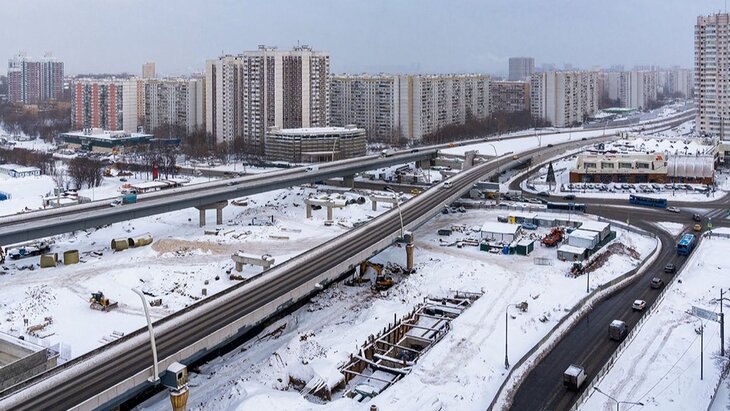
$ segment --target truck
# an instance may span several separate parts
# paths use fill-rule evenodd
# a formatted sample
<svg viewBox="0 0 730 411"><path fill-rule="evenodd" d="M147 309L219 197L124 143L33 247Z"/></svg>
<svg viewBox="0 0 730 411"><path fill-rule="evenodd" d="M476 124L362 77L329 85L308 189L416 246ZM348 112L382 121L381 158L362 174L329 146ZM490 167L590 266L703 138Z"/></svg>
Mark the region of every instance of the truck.
<svg viewBox="0 0 730 411"><path fill-rule="evenodd" d="M578 391L585 380L586 376L584 368L574 364L571 364L565 371L563 375L563 385L572 390Z"/></svg>
<svg viewBox="0 0 730 411"><path fill-rule="evenodd" d="M621 341L626 337L627 333L628 335L628 330L625 322L620 320L613 320L610 324L608 330L610 340Z"/></svg>
<svg viewBox="0 0 730 411"><path fill-rule="evenodd" d="M33 256L37 256L45 253L49 251L51 247L50 243L43 241L33 243L8 250L7 254L10 259L15 260L22 258Z"/></svg>
<svg viewBox="0 0 730 411"><path fill-rule="evenodd" d="M130 194L125 194L114 200L110 203L110 206L114 207L119 206L126 204L132 204L137 202L137 195L133 193L128 193Z"/></svg>

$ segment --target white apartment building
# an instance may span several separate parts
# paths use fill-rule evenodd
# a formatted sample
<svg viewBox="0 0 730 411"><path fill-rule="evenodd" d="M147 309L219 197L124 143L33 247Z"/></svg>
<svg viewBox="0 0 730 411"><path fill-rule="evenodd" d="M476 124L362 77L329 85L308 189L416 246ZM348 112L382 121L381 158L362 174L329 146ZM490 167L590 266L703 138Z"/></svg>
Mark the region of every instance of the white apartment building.
<svg viewBox="0 0 730 411"><path fill-rule="evenodd" d="M634 108L641 110L648 108L651 102L657 100L657 93L664 89L660 86L664 80L669 78L668 72L663 72L645 70L639 71L609 72L605 74L604 81L604 91L610 100L620 100L620 107Z"/></svg>
<svg viewBox="0 0 730 411"><path fill-rule="evenodd" d="M562 72L550 72L533 74L531 78L530 93L530 110L533 117L539 118L549 121L554 127L565 127L577 123L582 123L586 118L595 114L598 109L599 91L599 73L594 71L564 71Z"/></svg>
<svg viewBox="0 0 730 411"><path fill-rule="evenodd" d="M172 125L179 127L189 133L203 126L203 79L145 79L144 84L144 129L150 132L161 126Z"/></svg>
<svg viewBox="0 0 730 411"><path fill-rule="evenodd" d="M727 51L730 47L730 13L719 13L708 16L698 16L695 28L695 101L697 105L697 112L696 125L699 133L718 136L723 139L727 136L727 130L726 120L730 118L730 91L727 84L730 80L730 62Z"/></svg>
<svg viewBox="0 0 730 411"><path fill-rule="evenodd" d="M206 127L216 138L218 142L230 141L237 136L243 136L251 151L262 152L265 134L270 127L289 128L329 126L330 97L329 93L330 69L329 53L316 51L307 46L298 46L289 51L280 51L273 47L259 46L258 50L245 52L237 56L224 56L218 59L208 61L206 71L206 101Z"/></svg>
<svg viewBox="0 0 730 411"><path fill-rule="evenodd" d="M393 75L336 75L332 77L330 93L331 104L330 109L330 125L342 127L349 124L354 124L365 129L367 137L372 141L394 141L400 137L400 77Z"/></svg>
<svg viewBox="0 0 730 411"><path fill-rule="evenodd" d="M512 57L508 59L509 69L508 81L522 81L529 80L531 76L535 71L535 67L534 58L530 57Z"/></svg>

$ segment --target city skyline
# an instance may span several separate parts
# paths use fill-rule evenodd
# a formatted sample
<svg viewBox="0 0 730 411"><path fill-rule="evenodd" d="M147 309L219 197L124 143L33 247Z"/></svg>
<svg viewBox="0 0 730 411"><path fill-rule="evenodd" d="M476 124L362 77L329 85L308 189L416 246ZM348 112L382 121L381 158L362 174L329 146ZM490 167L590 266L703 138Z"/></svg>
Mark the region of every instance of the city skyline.
<svg viewBox="0 0 730 411"><path fill-rule="evenodd" d="M87 0L59 3L45 1L5 6L6 22L0 30L5 41L0 47L0 57L7 60L22 50L30 56L41 56L48 52L66 62L66 73L71 74L110 72L140 74L143 62L154 61L161 76L185 75L204 72L206 60L225 54L238 54L264 44L286 49L298 44L306 44L332 55L332 73L426 73L475 72L506 75L508 57L534 56L536 67L548 62L562 68L566 63L585 69L598 65L606 67L616 64L692 67L694 19L685 17L714 13L724 4L714 1L651 0L639 3L621 1L614 4L585 4L564 0L549 4L535 0L529 0L520 7L509 4L470 1L457 9L444 7L435 1L390 3L383 1L362 3L352 1L291 4L282 0L261 4L230 2L202 6L192 1L148 3L136 0L129 0L91 5ZM98 15L113 15L125 25L109 31L109 19L98 19ZM621 21L620 26L590 24L597 13L606 21ZM34 16L33 30L22 27L30 14ZM66 21L59 36L55 22Z"/></svg>

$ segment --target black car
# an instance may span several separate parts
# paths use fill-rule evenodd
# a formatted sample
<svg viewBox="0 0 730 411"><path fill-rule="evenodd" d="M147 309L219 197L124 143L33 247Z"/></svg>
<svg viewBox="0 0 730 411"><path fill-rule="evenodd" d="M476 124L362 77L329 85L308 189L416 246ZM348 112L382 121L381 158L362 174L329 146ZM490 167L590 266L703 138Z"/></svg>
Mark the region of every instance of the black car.
<svg viewBox="0 0 730 411"><path fill-rule="evenodd" d="M669 263L665 266L664 271L666 273L675 273L676 269L676 267L673 263Z"/></svg>
<svg viewBox="0 0 730 411"><path fill-rule="evenodd" d="M701 216L698 214L693 214L693 215L692 219L696 222L700 222L701 220Z"/></svg>
<svg viewBox="0 0 730 411"><path fill-rule="evenodd" d="M577 197L573 194L569 194L562 197L564 198L562 199L567 200L573 200Z"/></svg>

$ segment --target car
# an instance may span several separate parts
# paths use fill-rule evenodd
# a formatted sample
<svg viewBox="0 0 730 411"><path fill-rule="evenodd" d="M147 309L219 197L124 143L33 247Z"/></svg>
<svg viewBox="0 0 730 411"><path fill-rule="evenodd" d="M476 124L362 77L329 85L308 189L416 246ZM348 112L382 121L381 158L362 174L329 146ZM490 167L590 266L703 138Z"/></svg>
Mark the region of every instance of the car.
<svg viewBox="0 0 730 411"><path fill-rule="evenodd" d="M422 193L422 191L416 188L414 188L410 190L410 193L413 195L418 195Z"/></svg>
<svg viewBox="0 0 730 411"><path fill-rule="evenodd" d="M577 197L573 194L569 194L562 197L564 198L562 199L567 200L573 200Z"/></svg>
<svg viewBox="0 0 730 411"><path fill-rule="evenodd" d="M701 220L701 216L700 215L695 213L692 217L693 221L698 222L702 221Z"/></svg>
<svg viewBox="0 0 730 411"><path fill-rule="evenodd" d="M110 205L112 207L117 207L122 205L122 200L118 199L116 199L112 201L111 200Z"/></svg>
<svg viewBox="0 0 730 411"><path fill-rule="evenodd" d="M445 181L442 186L442 188L446 189L451 188L451 182L447 181Z"/></svg>
<svg viewBox="0 0 730 411"><path fill-rule="evenodd" d="M673 206L670 206L666 208L667 211L675 213L679 213L682 211L678 208Z"/></svg>
<svg viewBox="0 0 730 411"><path fill-rule="evenodd" d="M693 230L697 232L703 231L702 230L702 226L700 224L696 224L693 226Z"/></svg>
<svg viewBox="0 0 730 411"><path fill-rule="evenodd" d="M650 287L654 289L658 289L662 287L664 284L663 280L662 279L658 277L653 277L650 283Z"/></svg>
<svg viewBox="0 0 730 411"><path fill-rule="evenodd" d="M676 269L676 268L675 264L671 263L669 263L665 265L664 272L667 273L675 273Z"/></svg>
<svg viewBox="0 0 730 411"><path fill-rule="evenodd" d="M582 141L586 141L588 139L586 137L582 137L581 139Z"/></svg>
<svg viewBox="0 0 730 411"><path fill-rule="evenodd" d="M527 222L521 224L521 227L527 230L536 230L537 228L537 226L535 224Z"/></svg>
<svg viewBox="0 0 730 411"><path fill-rule="evenodd" d="M549 197L550 195L549 193L545 191L540 191L542 192L538 192L537 195L540 196L545 197Z"/></svg>
<svg viewBox="0 0 730 411"><path fill-rule="evenodd" d="M547 146L548 148L553 147L553 144L548 144Z"/></svg>
<svg viewBox="0 0 730 411"><path fill-rule="evenodd" d="M636 311L642 311L645 309L646 305L646 301L642 300L635 300L632 305L632 309Z"/></svg>

